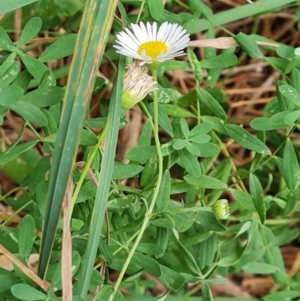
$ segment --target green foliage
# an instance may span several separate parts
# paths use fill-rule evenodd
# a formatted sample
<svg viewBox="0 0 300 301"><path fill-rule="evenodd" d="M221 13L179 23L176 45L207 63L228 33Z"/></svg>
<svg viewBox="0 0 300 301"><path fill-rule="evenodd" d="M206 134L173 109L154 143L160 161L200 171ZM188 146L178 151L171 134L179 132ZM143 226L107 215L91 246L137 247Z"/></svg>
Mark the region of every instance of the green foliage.
<svg viewBox="0 0 300 301"><path fill-rule="evenodd" d="M299 219L300 176L298 136L300 115L300 67L296 49L287 45L277 46L273 56L267 56L257 41L265 41L264 37L239 33L233 36L238 46L218 52L210 48L204 49L204 57L201 61L192 47L187 50L188 59L164 61L157 70L158 91L150 94L139 105L144 117L137 144L124 152L121 162L115 161L119 130L127 124L120 106L123 89L123 78L126 61L124 57L118 58L112 47L115 36L122 26L119 17L114 19L116 5L124 23L136 22L136 15L127 14L123 3L141 11L137 18L143 21L178 22L191 34L207 29L209 37L214 38L214 28L245 17L280 10L283 6L282 1L272 0L258 1L252 5L244 5L216 14L202 1L167 1L166 5L161 0L137 1L36 1L14 0L0 2L0 12L5 13L27 5L22 10L22 31L17 41L13 39L12 15L8 14L1 20L0 35L1 58L0 73L0 121L5 133L7 119L13 117L23 121L14 141L1 140L0 170L15 182L15 188L0 195L3 204L12 208L13 214L1 213L0 245L18 261L11 270L0 269L0 300L59 300L64 292L62 271L66 262L62 249L64 230L62 208L70 178L74 186L73 195L69 205L72 251L66 256L72 263L73 300L90 300L90 294L95 294L94 300L154 300L149 296L154 284L143 276L149 273L164 285L166 292L156 300L196 300L189 296L191 283L200 290L204 301L214 300L209 283L218 283L228 276L242 272L257 275L270 275L281 290L263 297L265 301L299 298L299 275L286 274L280 247L298 240L299 230L292 227ZM245 123L229 119L225 93L222 88L223 70L235 67L240 61L233 52L237 50L281 73L274 97L264 108L263 115ZM49 281L49 291L43 288L37 280L30 278L25 268L34 253L39 253L39 277ZM166 74L179 70L188 74L190 82L194 84L187 93L178 89ZM229 201L230 214L229 219L220 221L212 211L213 204L226 197ZM227 148L234 142L253 160L238 166ZM100 65L112 78L95 76ZM176 14L168 10L174 3L186 11ZM52 61L64 62L64 67L53 71ZM126 289L130 293L124 298L119 287ZM62 80L67 74L68 82ZM288 0L284 5L294 3Z"/></svg>

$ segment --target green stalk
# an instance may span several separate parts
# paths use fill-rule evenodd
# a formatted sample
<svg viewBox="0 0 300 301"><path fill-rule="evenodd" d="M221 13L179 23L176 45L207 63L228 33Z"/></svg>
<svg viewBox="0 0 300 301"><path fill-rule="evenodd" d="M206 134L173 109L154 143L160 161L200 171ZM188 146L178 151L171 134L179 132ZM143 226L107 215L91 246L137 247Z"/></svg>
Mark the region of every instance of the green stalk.
<svg viewBox="0 0 300 301"><path fill-rule="evenodd" d="M97 142L89 156L87 161L83 169L80 177L78 181L72 197L71 203L70 214L70 218L72 215L73 209L77 198L81 188L84 180L95 157L105 136L107 128L107 125L106 125L99 135Z"/></svg>
<svg viewBox="0 0 300 301"><path fill-rule="evenodd" d="M145 215L145 218L142 225L140 229L137 237L129 253L117 279L114 286L113 291L108 300L109 301L113 301L115 295L119 287L132 258L141 240L151 218L159 191L161 183L163 172L163 159L161 151L161 147L159 139L158 124L158 94L155 90L153 99L154 107L154 136L155 142L158 158L158 176L157 181L151 201L150 205ZM150 68L153 77L153 81L157 83L157 66L153 64Z"/></svg>

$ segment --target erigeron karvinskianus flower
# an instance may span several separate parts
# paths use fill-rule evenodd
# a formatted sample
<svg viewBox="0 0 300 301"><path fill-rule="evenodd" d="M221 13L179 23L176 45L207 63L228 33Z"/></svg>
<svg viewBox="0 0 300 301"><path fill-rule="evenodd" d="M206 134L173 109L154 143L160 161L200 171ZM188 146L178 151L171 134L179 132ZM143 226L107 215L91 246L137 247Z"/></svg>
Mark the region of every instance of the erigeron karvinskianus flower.
<svg viewBox="0 0 300 301"><path fill-rule="evenodd" d="M212 211L215 215L217 218L222 219L227 219L229 216L230 215L228 201L225 199L221 199L217 201L216 201L212 207Z"/></svg>
<svg viewBox="0 0 300 301"><path fill-rule="evenodd" d="M183 49L188 46L188 43L190 39L184 28L177 24L173 24L166 22L162 23L159 27L155 21L153 24L140 22L139 24L131 24L131 30L126 28L116 35L116 45L113 46L117 49L117 52L125 56L133 58L142 61L139 65L150 64L157 62L163 62L179 56L184 55Z"/></svg>
<svg viewBox="0 0 300 301"><path fill-rule="evenodd" d="M153 80L152 76L148 75L148 69L144 66L140 66L136 63L128 64L124 77L124 81L122 101L122 108L127 109L131 108L146 97L148 93L156 91L155 84Z"/></svg>

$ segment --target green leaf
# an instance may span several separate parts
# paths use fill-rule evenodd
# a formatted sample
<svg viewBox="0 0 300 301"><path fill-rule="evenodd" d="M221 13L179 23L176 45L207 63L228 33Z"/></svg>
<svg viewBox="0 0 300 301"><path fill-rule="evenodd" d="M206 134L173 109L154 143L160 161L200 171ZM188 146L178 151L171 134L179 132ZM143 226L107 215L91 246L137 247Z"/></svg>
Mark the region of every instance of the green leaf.
<svg viewBox="0 0 300 301"><path fill-rule="evenodd" d="M200 61L200 65L202 68L211 69L218 68L223 69L228 67L235 66L237 62L237 57L232 53L221 53L223 54L219 55L209 58L204 59Z"/></svg>
<svg viewBox="0 0 300 301"><path fill-rule="evenodd" d="M66 34L68 35L64 35L45 49L40 56L39 59L42 62L48 62L54 60L55 60L66 57L70 55L74 52L75 42L76 44L77 35L75 34Z"/></svg>
<svg viewBox="0 0 300 301"><path fill-rule="evenodd" d="M156 21L160 21L162 17L164 10L163 2L160 0L148 0L147 3L150 13L150 14Z"/></svg>
<svg viewBox="0 0 300 301"><path fill-rule="evenodd" d="M207 282L203 281L201 283L202 299L202 301L213 301L213 298L211 290Z"/></svg>
<svg viewBox="0 0 300 301"><path fill-rule="evenodd" d="M291 138L287 138L283 154L283 175L286 182L287 187L292 191L298 188L299 187L300 179L300 174L299 165L296 153L293 144L290 139Z"/></svg>
<svg viewBox="0 0 300 301"><path fill-rule="evenodd" d="M10 108L13 104L18 102L22 97L23 95L23 91L20 87L16 86L5 86L0 89L0 105L3 106L8 107Z"/></svg>
<svg viewBox="0 0 300 301"><path fill-rule="evenodd" d="M188 59L190 64L192 68L196 78L199 83L201 82L203 77L203 73L200 62L199 62L197 57L195 53L190 49L192 48L188 48L187 51Z"/></svg>
<svg viewBox="0 0 300 301"><path fill-rule="evenodd" d="M251 174L250 175L249 184L250 190L255 208L258 213L261 223L264 224L266 216L266 210L264 201L263 196L263 190L259 180L255 175Z"/></svg>
<svg viewBox="0 0 300 301"><path fill-rule="evenodd" d="M292 71L291 78L291 84L296 90L296 91L300 93L300 71L296 68ZM280 46L284 46L286 45L282 45Z"/></svg>
<svg viewBox="0 0 300 301"><path fill-rule="evenodd" d="M113 173L112 178L115 179L126 179L131 178L135 176L141 172L144 169L143 166L136 164L124 164L117 162L115 162L113 170Z"/></svg>
<svg viewBox="0 0 300 301"><path fill-rule="evenodd" d="M250 211L250 212L254 212L255 211L255 207L253 203L252 197L247 193L243 191L238 190L231 188L229 190L233 196L236 202L243 208Z"/></svg>
<svg viewBox="0 0 300 301"><path fill-rule="evenodd" d="M39 108L42 107L46 107L54 105L58 103L62 102L63 96L64 98L65 91L63 88L55 86L48 86L50 87L46 87L40 88L28 93L24 96L23 95L22 101L24 101L33 105Z"/></svg>
<svg viewBox="0 0 300 301"><path fill-rule="evenodd" d="M2 268L0 268L0 293L2 293L6 291L11 288L14 284L16 284L18 280L12 274L12 272L10 272Z"/></svg>
<svg viewBox="0 0 300 301"><path fill-rule="evenodd" d="M173 233L180 251L182 255L183 260L184 260L191 271L196 274L202 274L197 262L194 257L191 253L180 241L178 232L174 229L173 228Z"/></svg>
<svg viewBox="0 0 300 301"><path fill-rule="evenodd" d="M219 232L221 231L225 231L226 229L216 218L214 214L210 211L199 211L195 219L195 221L207 229Z"/></svg>
<svg viewBox="0 0 300 301"><path fill-rule="evenodd" d="M3 164L8 162L19 156L21 154L30 149L34 147L38 141L36 140L32 140L18 145L12 149L2 153L0 153L0 164Z"/></svg>
<svg viewBox="0 0 300 301"><path fill-rule="evenodd" d="M39 126L46 126L48 123L47 119L45 115L40 109L33 105L29 103L23 101L19 101L15 104L11 104L11 109L17 113L25 119Z"/></svg>
<svg viewBox="0 0 300 301"><path fill-rule="evenodd" d="M134 257L133 255L133 260L137 262L141 267L153 275L157 277L160 277L161 275L161 267L157 261L149 256L143 254L139 252L135 252Z"/></svg>
<svg viewBox="0 0 300 301"><path fill-rule="evenodd" d="M0 13L3 14L17 9L29 4L38 1L36 0L16 0L12 1L8 0L1 0L0 5Z"/></svg>
<svg viewBox="0 0 300 301"><path fill-rule="evenodd" d="M249 132L242 128L236 125L231 124L227 124L226 126L225 124L225 129L229 136L233 139L239 144L247 149L254 151L258 153L266 155L270 155L271 153L267 146L261 141L257 138L251 135Z"/></svg>
<svg viewBox="0 0 300 301"><path fill-rule="evenodd" d="M241 32L240 33L234 36L234 38L239 45L250 57L255 58L262 60L264 60L264 56L262 52L260 50L258 46L253 38Z"/></svg>
<svg viewBox="0 0 300 301"><path fill-rule="evenodd" d="M28 214L22 219L22 220L20 224L19 223L18 243L19 249L19 253L25 260L31 254L31 250L35 239L35 232L34 234L35 226L35 222L32 216Z"/></svg>
<svg viewBox="0 0 300 301"><path fill-rule="evenodd" d="M186 120L187 119L181 118L180 121L180 125L181 131L185 138L187 138L189 135L189 126Z"/></svg>
<svg viewBox="0 0 300 301"><path fill-rule="evenodd" d="M29 20L23 29L21 33L21 35L17 43L17 48L21 48L23 46L31 40L38 34L41 29L42 25L42 21L40 17L34 17Z"/></svg>
<svg viewBox="0 0 300 301"><path fill-rule="evenodd" d="M40 82L45 72L48 71L47 67L40 61L37 59L31 56L24 53L20 56L22 61L31 75L39 82Z"/></svg>
<svg viewBox="0 0 300 301"><path fill-rule="evenodd" d="M130 149L126 154L126 158L131 161L144 163L144 162L148 160L152 157L156 156L157 153L156 148L154 145L149 146L139 145L135 147Z"/></svg>
<svg viewBox="0 0 300 301"><path fill-rule="evenodd" d="M113 254L110 249L106 242L104 241L102 237L100 237L99 246L100 253L101 255L104 259L107 264L107 265L111 265L113 261Z"/></svg>
<svg viewBox="0 0 300 301"><path fill-rule="evenodd" d="M1 73L0 80L0 87L6 86L13 82L17 77L19 72L20 67L19 63L15 62L2 74Z"/></svg>
<svg viewBox="0 0 300 301"><path fill-rule="evenodd" d="M79 144L85 146L92 146L97 144L97 138L95 134L92 131L84 129L81 129L80 132L80 140Z"/></svg>
<svg viewBox="0 0 300 301"><path fill-rule="evenodd" d="M196 115L195 115L187 110L180 107L180 106L172 104L161 104L167 114L168 115L174 117L180 117L184 118L189 117L195 117L196 119Z"/></svg>
<svg viewBox="0 0 300 301"><path fill-rule="evenodd" d="M165 170L165 171L162 178L159 191L155 205L157 210L157 212L164 212L167 208L169 202L171 190L171 179L169 170Z"/></svg>
<svg viewBox="0 0 300 301"><path fill-rule="evenodd" d="M200 165L196 157L190 153L187 149L186 150L185 148L178 151L179 157L183 166L190 175L196 178L197 178L200 176L201 172Z"/></svg>
<svg viewBox="0 0 300 301"><path fill-rule="evenodd" d="M185 139L178 138L177 140L176 138L172 146L174 150L175 149L176 150L180 150L186 147L188 143L188 141L189 140Z"/></svg>
<svg viewBox="0 0 300 301"><path fill-rule="evenodd" d="M188 143L186 147L189 152L194 155L200 157L213 157L219 154L220 150L216 144L208 142L208 143L203 144L193 143Z"/></svg>
<svg viewBox="0 0 300 301"><path fill-rule="evenodd" d="M284 122L288 124L292 124L297 121L300 117L300 110L296 110L298 111L294 111L287 114L284 119Z"/></svg>
<svg viewBox="0 0 300 301"><path fill-rule="evenodd" d="M255 118L251 121L250 125L254 130L261 131L267 131L279 129L287 127L287 124L285 123L278 123L280 122L275 123L271 123L271 119L267 117L257 117L259 118Z"/></svg>
<svg viewBox="0 0 300 301"><path fill-rule="evenodd" d="M4 29L0 25L0 47L6 50L10 51L12 50L11 47L14 46L11 40ZM5 1L0 2L0 13L2 13L1 8L3 9L3 3ZM11 1L7 0L6 2L10 2ZM21 0L19 0L20 3Z"/></svg>
<svg viewBox="0 0 300 301"><path fill-rule="evenodd" d="M18 298L18 299L27 301L36 300L45 300L47 297L47 295L30 286L26 284L17 284L12 287L11 286L11 291L14 297Z"/></svg>
<svg viewBox="0 0 300 301"><path fill-rule="evenodd" d="M227 188L227 184L215 178L204 175L200 175L200 177L198 178L194 178L189 175L186 175L184 178L185 181L190 184L194 186L199 187L210 189L225 189Z"/></svg>
<svg viewBox="0 0 300 301"><path fill-rule="evenodd" d="M228 119L227 118L227 116L224 110L218 101L208 92L201 88L196 88L197 94L199 99L200 105L203 105L209 112L218 117L224 120Z"/></svg>
<svg viewBox="0 0 300 301"><path fill-rule="evenodd" d="M281 85L282 86L286 86L286 82L279 80L276 83L276 92L279 108L280 106L281 111L285 111L290 109L294 109L295 106L293 102L288 101L285 96L284 96L280 90Z"/></svg>
<svg viewBox="0 0 300 301"><path fill-rule="evenodd" d="M278 271L278 269L277 267L267 263L261 262L252 262L244 265L242 268L244 272L252 274L266 274L268 275L277 271Z"/></svg>
<svg viewBox="0 0 300 301"><path fill-rule="evenodd" d="M160 266L161 270L161 274L159 278L167 287L168 289L172 290L176 290L180 288L185 282L185 277L180 274L177 272L165 266L161 265Z"/></svg>
<svg viewBox="0 0 300 301"><path fill-rule="evenodd" d="M196 137L203 134L207 134L212 128L212 123L208 122L203 122L203 123L196 125L190 132L188 136L190 138Z"/></svg>
<svg viewBox="0 0 300 301"><path fill-rule="evenodd" d="M287 84L283 85L280 85L279 87L279 91L281 95L285 97L287 101L297 106L300 106L300 95L296 89L289 85L285 85Z"/></svg>

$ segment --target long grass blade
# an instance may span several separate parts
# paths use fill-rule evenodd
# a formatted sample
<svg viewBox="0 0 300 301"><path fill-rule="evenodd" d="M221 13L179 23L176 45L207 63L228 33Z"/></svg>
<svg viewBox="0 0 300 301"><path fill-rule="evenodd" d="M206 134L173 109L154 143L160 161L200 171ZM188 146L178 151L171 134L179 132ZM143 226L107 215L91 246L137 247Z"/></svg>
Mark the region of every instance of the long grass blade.
<svg viewBox="0 0 300 301"><path fill-rule="evenodd" d="M70 74L66 90L65 100L65 104L55 146L54 157L50 174L47 204L40 255L40 261L38 273L40 277L44 278L47 268L53 244L62 206L62 202L65 194L68 181L76 154L79 142L79 135L85 116L89 102L94 81L94 74L96 69L101 61L110 30L117 1L110 1L88 0L85 9L75 48L73 61L70 70Z"/></svg>
<svg viewBox="0 0 300 301"><path fill-rule="evenodd" d="M81 272L79 276L79 279L75 288L75 294L85 299L88 290L97 251L99 246L101 231L104 220L105 210L109 192L113 169L113 164L117 142L121 109L121 102L123 86L123 73L125 65L125 60L122 56L119 61L118 71L111 97L108 117L104 151L101 165L101 169L98 180L99 187L98 185L94 206L89 237L87 248L83 260Z"/></svg>

